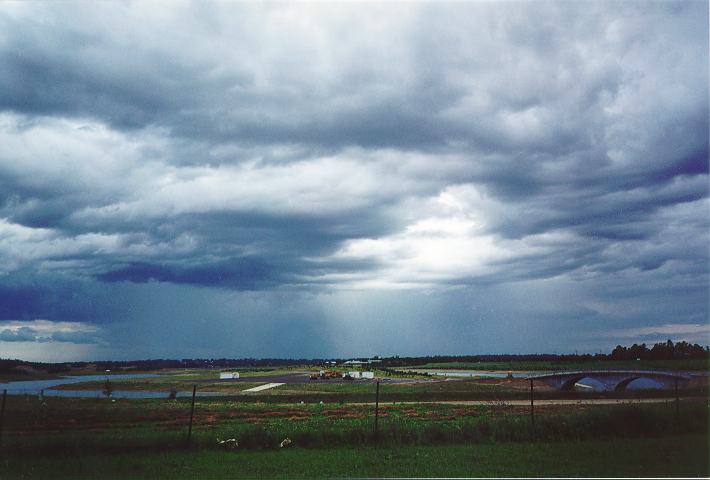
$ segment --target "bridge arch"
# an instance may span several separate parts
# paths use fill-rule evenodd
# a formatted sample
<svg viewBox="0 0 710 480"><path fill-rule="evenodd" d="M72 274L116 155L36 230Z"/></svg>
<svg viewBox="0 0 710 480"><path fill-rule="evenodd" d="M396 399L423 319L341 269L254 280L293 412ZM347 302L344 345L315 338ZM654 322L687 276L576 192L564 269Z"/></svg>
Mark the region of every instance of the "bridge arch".
<svg viewBox="0 0 710 480"><path fill-rule="evenodd" d="M631 376L622 380L614 386L613 390L616 391L624 391L631 382L640 378L644 378L646 377L638 376Z"/></svg>
<svg viewBox="0 0 710 480"><path fill-rule="evenodd" d="M529 380L539 380L555 388L565 391L572 391L576 384L585 379L600 383L603 390L610 391L622 391L627 389L631 383L637 380L641 382L654 383L657 387L640 387L644 388L671 388L675 385L683 386L689 382L691 377L688 373L678 372L643 370L587 370L585 371L573 371L548 373L529 376Z"/></svg>
<svg viewBox="0 0 710 480"><path fill-rule="evenodd" d="M564 381L560 388L560 390L565 391L570 391L574 389L575 384L584 378L586 378L590 376L586 374L582 374L584 375L573 376L575 377L570 377L568 380Z"/></svg>

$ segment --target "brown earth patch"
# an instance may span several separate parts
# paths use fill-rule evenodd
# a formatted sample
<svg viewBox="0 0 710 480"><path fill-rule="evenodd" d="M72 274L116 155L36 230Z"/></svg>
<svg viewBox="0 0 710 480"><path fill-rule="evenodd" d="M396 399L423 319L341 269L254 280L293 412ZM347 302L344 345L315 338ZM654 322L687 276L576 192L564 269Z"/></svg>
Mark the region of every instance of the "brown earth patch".
<svg viewBox="0 0 710 480"><path fill-rule="evenodd" d="M478 408L474 407L465 407L463 408L457 408L452 410L452 413L457 416L479 416L480 412Z"/></svg>

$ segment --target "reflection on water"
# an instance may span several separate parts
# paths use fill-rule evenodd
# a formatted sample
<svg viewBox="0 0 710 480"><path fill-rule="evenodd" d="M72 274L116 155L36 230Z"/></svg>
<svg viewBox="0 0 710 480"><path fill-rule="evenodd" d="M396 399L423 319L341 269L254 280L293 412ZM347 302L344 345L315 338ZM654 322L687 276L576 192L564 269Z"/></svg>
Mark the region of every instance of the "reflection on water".
<svg viewBox="0 0 710 480"><path fill-rule="evenodd" d="M0 391L7 390L8 395L37 395L41 393L46 396L89 398L104 397L103 390L51 390L51 388L61 385L65 385L95 381L116 380L157 377L157 374L104 374L97 375L68 376L54 379L42 380L14 381L0 384ZM167 392L112 390L111 398L165 398L170 394ZM192 392L184 391L179 391L176 396L180 397L191 396ZM197 396L213 396L219 394L212 392L198 392Z"/></svg>
<svg viewBox="0 0 710 480"><path fill-rule="evenodd" d="M601 392L607 390L606 386L600 381L596 379L592 378L583 378L575 383L574 389L578 391L590 391Z"/></svg>
<svg viewBox="0 0 710 480"><path fill-rule="evenodd" d="M104 392L97 390L45 390L42 395L47 396L84 398L101 398L105 397ZM168 398L170 394L167 392L142 391L117 390L111 392L111 398L147 399L156 398ZM216 396L221 394L214 392L197 392L196 396L200 397L211 396ZM178 391L175 397L192 397L192 391Z"/></svg>

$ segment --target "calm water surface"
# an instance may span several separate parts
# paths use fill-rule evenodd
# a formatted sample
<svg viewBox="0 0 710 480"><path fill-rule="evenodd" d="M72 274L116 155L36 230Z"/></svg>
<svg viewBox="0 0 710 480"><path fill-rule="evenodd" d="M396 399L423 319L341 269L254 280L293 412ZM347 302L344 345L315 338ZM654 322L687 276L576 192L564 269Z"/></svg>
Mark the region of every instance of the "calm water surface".
<svg viewBox="0 0 710 480"><path fill-rule="evenodd" d="M52 388L61 385L65 385L95 381L116 380L157 377L157 374L100 374L94 375L68 376L54 379L40 380L16 381L0 383L0 391L7 390L8 395L39 395L42 391L44 396L88 398L104 397L103 390L52 390ZM168 397L168 392L135 391L129 390L113 390L111 398L164 398ZM184 391L179 391L176 396L180 397L191 396L192 392ZM212 392L198 392L197 396L213 396L219 394Z"/></svg>

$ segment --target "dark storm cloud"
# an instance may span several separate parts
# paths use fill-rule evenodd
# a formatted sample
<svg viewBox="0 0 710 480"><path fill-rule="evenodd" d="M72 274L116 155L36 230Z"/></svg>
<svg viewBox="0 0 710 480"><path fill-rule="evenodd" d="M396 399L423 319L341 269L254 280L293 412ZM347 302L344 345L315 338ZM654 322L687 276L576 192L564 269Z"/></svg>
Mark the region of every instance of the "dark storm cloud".
<svg viewBox="0 0 710 480"><path fill-rule="evenodd" d="M110 282L124 281L139 282L153 281L213 286L226 286L236 289L247 289L268 288L278 284L278 278L273 278L273 267L258 259L246 257L211 264L207 263L198 266L188 267L183 265L171 266L140 263L135 263L98 275L99 280Z"/></svg>
<svg viewBox="0 0 710 480"><path fill-rule="evenodd" d="M359 24L346 18L355 8L326 8L322 20L313 22L314 33L287 24L278 9L225 6L215 29L195 20L193 8L180 5L170 10L154 9L161 23L140 22L141 10L125 5L89 8L80 3L44 8L18 20L8 14L3 23L5 33L0 58L1 107L30 114L91 116L123 130L161 124L179 136L218 142L297 143L315 145L417 148L462 144L484 151L545 151L559 154L588 147L602 126L597 120L602 97L619 96L626 83L624 65L647 34L630 22L628 37L610 38L610 17L606 8L592 8L584 18L576 9L548 4L536 15L547 20L531 29L529 21L517 15L518 7L507 3L496 8L459 5L446 9L427 6L397 21L390 32L367 14L365 19L377 25L372 39L361 38ZM680 12L659 3L649 6L648 21L659 23L667 18L681 19L663 30L675 33L699 5L686 5ZM317 35L339 35L346 41L334 42L325 51ZM514 118L527 122L528 132L518 132L507 123ZM378 8L385 19L395 14L392 6ZM85 19L68 28L64 15ZM400 27L410 21L419 21L417 31ZM255 32L248 22L262 23L264 32ZM96 28L111 16L112 29ZM609 47L620 56L610 58L603 48ZM584 42L584 48L569 47L573 41ZM276 37L271 30L284 27L285 32ZM169 36L179 24L182 34ZM202 5L202 10L216 9L216 5ZM700 35L703 27L690 25Z"/></svg>
<svg viewBox="0 0 710 480"><path fill-rule="evenodd" d="M343 313L340 305L318 295L359 288L372 293L379 289L489 289L503 301L513 291L497 285L564 280L594 296L583 309L562 302L551 323L571 319L585 325L619 321L618 311L633 300L601 285L607 281L663 310L672 297L651 294L686 285L685 303L693 305L677 321L691 324L707 312L708 218L708 91L707 4L688 2L505 3L419 4L404 11L394 4L281 4L267 5L180 3L169 6L125 3L16 3L0 11L0 320L46 319L111 325L133 317L129 305L141 304L158 324L161 309L141 292L197 287L213 293L193 293L202 306L234 291L256 317L265 314L251 294L270 298L278 292L299 292L286 300L298 315L298 332L316 331L329 321L325 306ZM464 326L471 303L460 292L458 324ZM628 327L642 326L640 314L628 313ZM631 293L634 282L645 282L650 291ZM210 310L216 322L228 322L221 311ZM274 329L289 316L273 313ZM658 316L648 320L662 326L669 321ZM395 299L386 303L412 313ZM184 315L184 332L195 325Z"/></svg>
<svg viewBox="0 0 710 480"><path fill-rule="evenodd" d="M41 300L41 292L36 289L17 287L11 287L0 285L0 320L23 319L29 319L41 317L41 311L37 307Z"/></svg>
<svg viewBox="0 0 710 480"><path fill-rule="evenodd" d="M49 318L53 320L66 321L101 322L101 317L97 318L97 308L104 310L111 305L110 292L99 292L74 281L68 281L45 274L41 276L35 274L31 281L15 282L2 281L11 285L0 285L0 321L9 320L31 320L39 318Z"/></svg>

